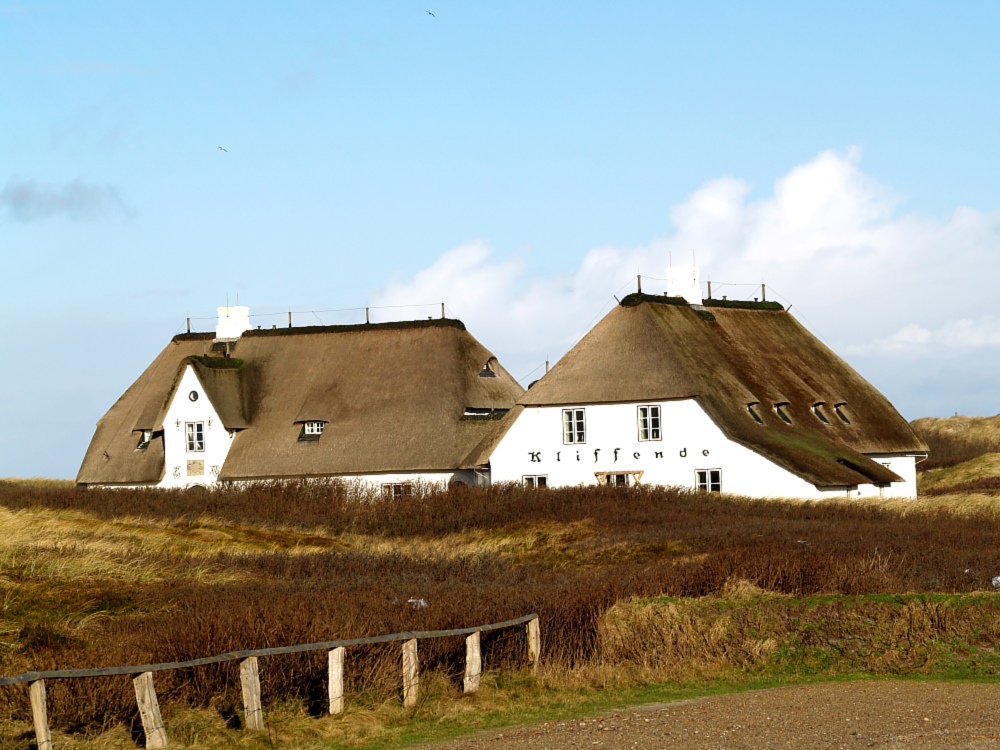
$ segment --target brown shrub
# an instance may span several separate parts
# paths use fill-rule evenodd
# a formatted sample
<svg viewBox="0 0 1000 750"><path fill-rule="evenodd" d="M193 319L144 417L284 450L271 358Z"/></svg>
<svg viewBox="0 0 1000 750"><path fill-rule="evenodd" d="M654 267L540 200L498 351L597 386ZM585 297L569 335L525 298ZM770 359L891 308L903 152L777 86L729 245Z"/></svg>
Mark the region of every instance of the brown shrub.
<svg viewBox="0 0 1000 750"><path fill-rule="evenodd" d="M4 671L168 662L230 651L412 630L471 626L538 612L543 622L543 652L548 663L573 667L606 659L606 616L616 604L640 596L704 597L735 585L794 595L972 591L991 588L991 578L1000 573L1000 531L993 517L936 512L903 514L870 504L757 501L659 488L577 488L536 492L519 487L463 488L394 500L360 496L335 483L307 483L186 491L86 490L0 485L0 503L10 508L74 509L105 519L142 515L182 525L215 518L243 527L295 527L313 532L362 534L386 540L431 540L463 534L512 534L526 529L574 527L556 554L544 543L512 557L501 551L471 555L325 551L302 553L221 554L192 561L146 555L145 563L171 569L194 564L242 573L230 582L206 584L182 576L133 588L128 613L97 622L71 640L59 638L57 628L27 633L30 652L8 653L0 664ZM135 708L127 677L53 682L49 686L54 724L91 729L110 721L133 721ZM237 665L231 663L156 675L161 701L216 707L223 714L239 704ZM320 707L326 690L323 653L262 659L262 688L267 701L295 697ZM348 690L375 704L399 689L399 645L389 644L348 650ZM463 668L464 649L460 637L421 642L421 666L458 678ZM748 665L767 657L774 645L749 631L739 640L713 639L705 659L742 659ZM523 663L524 633L519 629L484 637L484 661L490 668ZM696 630L677 619L668 652L685 659ZM27 717L26 691L0 690L0 701ZM410 598L425 599L427 608L411 607Z"/></svg>

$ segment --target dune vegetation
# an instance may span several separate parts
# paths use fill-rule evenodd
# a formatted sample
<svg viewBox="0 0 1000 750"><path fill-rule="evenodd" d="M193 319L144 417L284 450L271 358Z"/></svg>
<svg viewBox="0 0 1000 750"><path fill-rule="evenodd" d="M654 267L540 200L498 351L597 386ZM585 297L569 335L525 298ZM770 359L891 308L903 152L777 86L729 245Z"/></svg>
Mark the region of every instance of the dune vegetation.
<svg viewBox="0 0 1000 750"><path fill-rule="evenodd" d="M35 482L0 482L0 673L173 661L245 649L405 631L465 627L539 612L543 635L543 668L536 679L525 669L523 629L483 635L485 678L480 694L461 696L464 647L461 637L421 642L422 698L415 709L401 708L398 643L351 648L346 669L347 712L326 717L326 662L323 654L271 657L260 662L268 734L240 731L242 704L236 663L157 674L157 691L171 737L184 747L269 747L399 746L409 740L552 715L590 705L778 682L866 674L988 678L999 673L1000 601L992 581L1000 572L1000 505L993 490L929 496L915 501L763 501L661 488L534 490L513 486L428 491L417 497L382 499L336 483L265 485L214 491L87 490ZM49 719L63 746L87 748L133 747L138 720L128 677L49 682ZM33 741L25 686L0 687L0 746L27 749Z"/></svg>

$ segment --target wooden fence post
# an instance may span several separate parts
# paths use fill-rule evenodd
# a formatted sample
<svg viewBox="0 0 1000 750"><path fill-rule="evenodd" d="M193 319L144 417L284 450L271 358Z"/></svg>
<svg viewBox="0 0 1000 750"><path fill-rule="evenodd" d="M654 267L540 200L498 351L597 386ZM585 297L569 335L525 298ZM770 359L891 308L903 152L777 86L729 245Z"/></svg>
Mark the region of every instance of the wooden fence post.
<svg viewBox="0 0 1000 750"><path fill-rule="evenodd" d="M248 657L240 661L240 678L244 703L246 728L254 730L261 730L265 729L262 712L258 662L257 657Z"/></svg>
<svg viewBox="0 0 1000 750"><path fill-rule="evenodd" d="M133 685L142 723L146 741L146 748L165 748L169 744L159 707L153 683L153 672L143 672L133 678Z"/></svg>
<svg viewBox="0 0 1000 750"><path fill-rule="evenodd" d="M403 675L403 705L410 708L416 704L418 695L419 673L417 639L411 639L403 642L402 651Z"/></svg>
<svg viewBox="0 0 1000 750"><path fill-rule="evenodd" d="M540 658L540 627L539 620L537 617L528 621L526 626L527 632L528 659L532 664L533 674L537 675Z"/></svg>
<svg viewBox="0 0 1000 750"><path fill-rule="evenodd" d="M480 684L481 666L480 632L477 631L470 634L466 637L466 666L463 686L465 693L477 692Z"/></svg>
<svg viewBox="0 0 1000 750"><path fill-rule="evenodd" d="M44 680L37 680L30 683L30 698L36 742L39 750L52 750L51 736L47 718L46 692Z"/></svg>
<svg viewBox="0 0 1000 750"><path fill-rule="evenodd" d="M345 647L338 647L328 651L329 673L329 714L336 714L344 711L344 673Z"/></svg>

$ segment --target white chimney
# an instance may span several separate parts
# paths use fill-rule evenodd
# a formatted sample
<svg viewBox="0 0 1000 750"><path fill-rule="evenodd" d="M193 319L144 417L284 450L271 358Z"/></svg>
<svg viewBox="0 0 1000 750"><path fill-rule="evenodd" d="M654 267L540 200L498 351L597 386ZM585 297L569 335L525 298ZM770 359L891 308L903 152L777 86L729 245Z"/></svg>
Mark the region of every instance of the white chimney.
<svg viewBox="0 0 1000 750"><path fill-rule="evenodd" d="M219 340L237 340L243 332L251 329L249 307L243 306L218 307L218 323L215 337Z"/></svg>
<svg viewBox="0 0 1000 750"><path fill-rule="evenodd" d="M677 297L683 297L690 305L701 305L703 301L699 279L699 268L695 266L680 266L666 268L666 296Z"/></svg>

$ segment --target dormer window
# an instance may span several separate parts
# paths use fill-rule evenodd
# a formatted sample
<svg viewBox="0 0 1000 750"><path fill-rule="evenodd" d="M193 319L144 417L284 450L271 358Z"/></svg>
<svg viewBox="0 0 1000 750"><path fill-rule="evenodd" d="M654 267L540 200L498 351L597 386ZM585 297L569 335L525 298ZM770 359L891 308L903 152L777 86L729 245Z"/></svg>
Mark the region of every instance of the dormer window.
<svg viewBox="0 0 1000 750"><path fill-rule="evenodd" d="M318 441L323 433L325 428L325 422L318 420L304 421L298 440L303 441Z"/></svg>
<svg viewBox="0 0 1000 750"><path fill-rule="evenodd" d="M139 441L136 450L145 450L149 445L152 439L153 435L153 430L142 430Z"/></svg>
<svg viewBox="0 0 1000 750"><path fill-rule="evenodd" d="M834 409L835 413L840 420L845 424L851 424L851 422L845 411L846 402L842 402L835 404Z"/></svg>
<svg viewBox="0 0 1000 750"><path fill-rule="evenodd" d="M752 402L747 404L747 410L749 414L754 420L758 424L763 426L764 422L757 410L758 405L759 407L759 402Z"/></svg>
<svg viewBox="0 0 1000 750"><path fill-rule="evenodd" d="M791 425L792 421L787 411L787 407L789 406L789 402L779 402L774 405L774 410L781 420L787 424Z"/></svg>
<svg viewBox="0 0 1000 750"><path fill-rule="evenodd" d="M825 402L818 402L812 405L812 410L815 416L824 424L830 424L829 420L825 414L823 410L825 407Z"/></svg>

